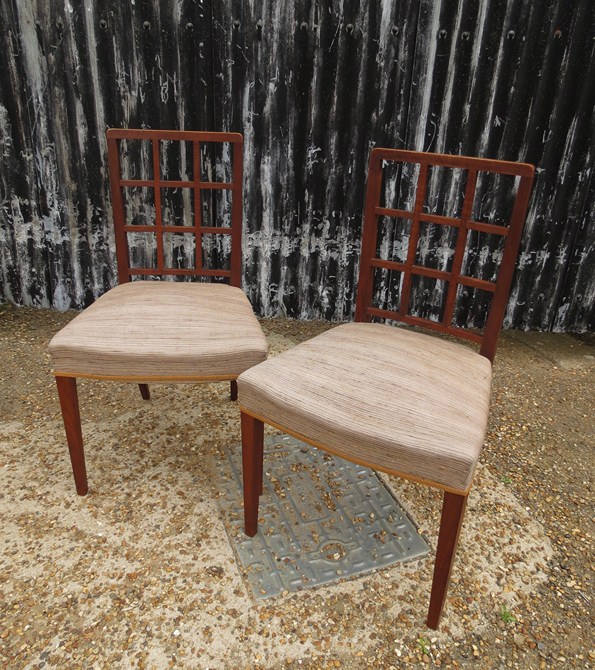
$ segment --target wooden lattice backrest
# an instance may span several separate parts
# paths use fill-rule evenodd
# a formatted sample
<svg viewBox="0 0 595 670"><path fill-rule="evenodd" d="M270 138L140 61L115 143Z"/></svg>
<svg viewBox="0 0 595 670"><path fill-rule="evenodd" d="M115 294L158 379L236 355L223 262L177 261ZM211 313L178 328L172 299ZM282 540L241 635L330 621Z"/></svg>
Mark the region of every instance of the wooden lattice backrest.
<svg viewBox="0 0 595 670"><path fill-rule="evenodd" d="M243 138L240 134L219 132L110 129L107 133L110 183L114 220L119 283L129 282L133 276L164 276L173 275L226 278L233 286L241 286L242 253L241 249L242 223ZM152 174L145 178L131 178L123 173L123 165L120 143L138 140L150 143L149 162ZM185 179L183 174L179 179L161 178L164 162L163 147L177 142L191 149L187 172L191 173L191 179ZM230 148L224 157L230 161L231 180L205 179L205 170L201 162L201 150L205 145ZM203 225L203 200L218 191L226 191L232 196L228 225ZM203 236L227 236L231 243L228 268L205 268L203 249ZM126 211L126 193L128 189L152 189L151 221L146 216L132 222ZM187 215L169 222L164 220L162 194L166 189L180 193L190 189L191 197L187 198ZM189 268L169 261L164 239L166 235L179 237L192 243L194 259ZM143 266L132 262L128 235L144 235L153 236L155 251L153 263Z"/></svg>
<svg viewBox="0 0 595 670"><path fill-rule="evenodd" d="M355 320L362 321L383 318L443 332L479 343L481 354L493 361L498 336L506 307L532 186L534 168L530 164L391 149L374 148L370 157L362 240L362 248ZM473 219L478 174L511 176L515 193L508 215L497 224ZM461 171L464 175L464 196L457 217L434 213L427 204L429 171L435 168ZM490 280L467 275L463 272L470 234L480 233L503 240L501 257ZM455 306L460 288L471 291L477 289L491 295L483 332L459 327L454 322ZM419 261L420 229L429 224L438 227L448 227L453 233L448 235L451 247L446 268L428 267ZM443 282L444 300L439 316L433 319L411 313L412 284L419 279L427 282L427 278ZM399 181L405 180L405 173L418 172L416 185L411 185L411 208L383 206L382 197L386 190L383 175L386 168L396 164L399 171ZM408 234L403 236L405 249L400 260L380 257L378 227L381 220L386 217L407 222ZM398 307L374 306L375 275L379 270L397 274Z"/></svg>

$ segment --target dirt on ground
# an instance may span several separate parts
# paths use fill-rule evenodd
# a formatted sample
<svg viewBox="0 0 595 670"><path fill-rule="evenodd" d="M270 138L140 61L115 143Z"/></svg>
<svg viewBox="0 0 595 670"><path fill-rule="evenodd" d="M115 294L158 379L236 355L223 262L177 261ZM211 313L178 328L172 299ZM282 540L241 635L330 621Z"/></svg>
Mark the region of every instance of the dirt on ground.
<svg viewBox="0 0 595 670"><path fill-rule="evenodd" d="M595 668L593 636L593 518L595 337L507 331L502 335L495 365L489 430L469 504L440 631L430 631L425 624L441 502L440 492L388 477L387 481L433 547L426 557L349 579L264 600L255 600L247 585L219 512L218 465L223 448L240 444L239 413L226 384L151 386L152 400L143 402L135 385L82 380L78 386L91 491L83 498L75 493L47 346L49 339L76 314L6 307L0 309L0 590L0 667L12 670L40 668L218 668L393 669L418 667L507 669ZM328 328L329 324L278 319L262 321L273 355Z"/></svg>

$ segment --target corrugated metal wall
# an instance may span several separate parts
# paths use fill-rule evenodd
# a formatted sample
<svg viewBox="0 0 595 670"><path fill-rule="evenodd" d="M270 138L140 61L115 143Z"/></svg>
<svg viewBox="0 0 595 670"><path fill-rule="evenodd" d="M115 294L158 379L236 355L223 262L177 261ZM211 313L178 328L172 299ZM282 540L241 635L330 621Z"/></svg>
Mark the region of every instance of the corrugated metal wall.
<svg viewBox="0 0 595 670"><path fill-rule="evenodd" d="M85 306L115 283L115 261L106 174L105 128L109 126L233 130L245 135L245 284L255 307L261 314L346 319L352 315L368 152L373 144L528 161L538 166L537 178L506 322L513 327L581 331L595 326L595 211L593 170L595 115L595 4L590 0L382 0L266 2L262 0L63 0L0 0L0 145L0 265L3 297L19 304L64 308ZM439 210L458 189L456 181L437 182L427 207ZM482 207L486 213L506 195L506 186L484 188ZM474 324L482 318L480 300L458 313L460 322ZM493 252L478 238L474 261L489 269ZM428 233L426 252L434 256L442 241ZM184 170L176 151L170 154L171 169ZM396 230L389 229L383 242L395 245ZM378 287L390 302L391 285Z"/></svg>

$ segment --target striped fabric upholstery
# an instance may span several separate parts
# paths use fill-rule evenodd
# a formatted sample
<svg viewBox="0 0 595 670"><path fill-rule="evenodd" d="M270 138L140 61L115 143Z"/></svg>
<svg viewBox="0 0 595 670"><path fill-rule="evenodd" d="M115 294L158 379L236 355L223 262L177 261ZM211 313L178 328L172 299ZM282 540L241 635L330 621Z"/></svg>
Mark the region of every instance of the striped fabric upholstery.
<svg viewBox="0 0 595 670"><path fill-rule="evenodd" d="M348 459L458 493L468 492L483 442L487 423L491 376L491 362L468 347L399 327L367 323L352 323L339 326L243 373L238 379L239 401L243 411Z"/></svg>
<svg viewBox="0 0 595 670"><path fill-rule="evenodd" d="M225 284L138 281L120 285L112 289L76 317L53 338L49 346L55 375L64 376L124 379L141 382L158 381L188 381L204 379L233 379L246 369L266 359L267 342L249 302L242 290Z"/></svg>

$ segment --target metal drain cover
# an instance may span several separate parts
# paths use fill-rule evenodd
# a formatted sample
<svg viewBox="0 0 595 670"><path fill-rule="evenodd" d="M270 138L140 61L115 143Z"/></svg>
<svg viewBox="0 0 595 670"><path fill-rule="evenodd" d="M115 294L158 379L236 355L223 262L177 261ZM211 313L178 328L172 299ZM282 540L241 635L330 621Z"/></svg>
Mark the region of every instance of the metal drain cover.
<svg viewBox="0 0 595 670"><path fill-rule="evenodd" d="M330 455L307 445L289 435L268 437L265 443L264 472L264 492L260 499L259 530L255 538L247 538L243 529L242 479L241 474L241 446L227 448L220 465L223 484L219 503L229 536L256 597L267 598L285 591L294 591L327 583L421 556L429 552L429 547L391 492L372 470Z"/></svg>

